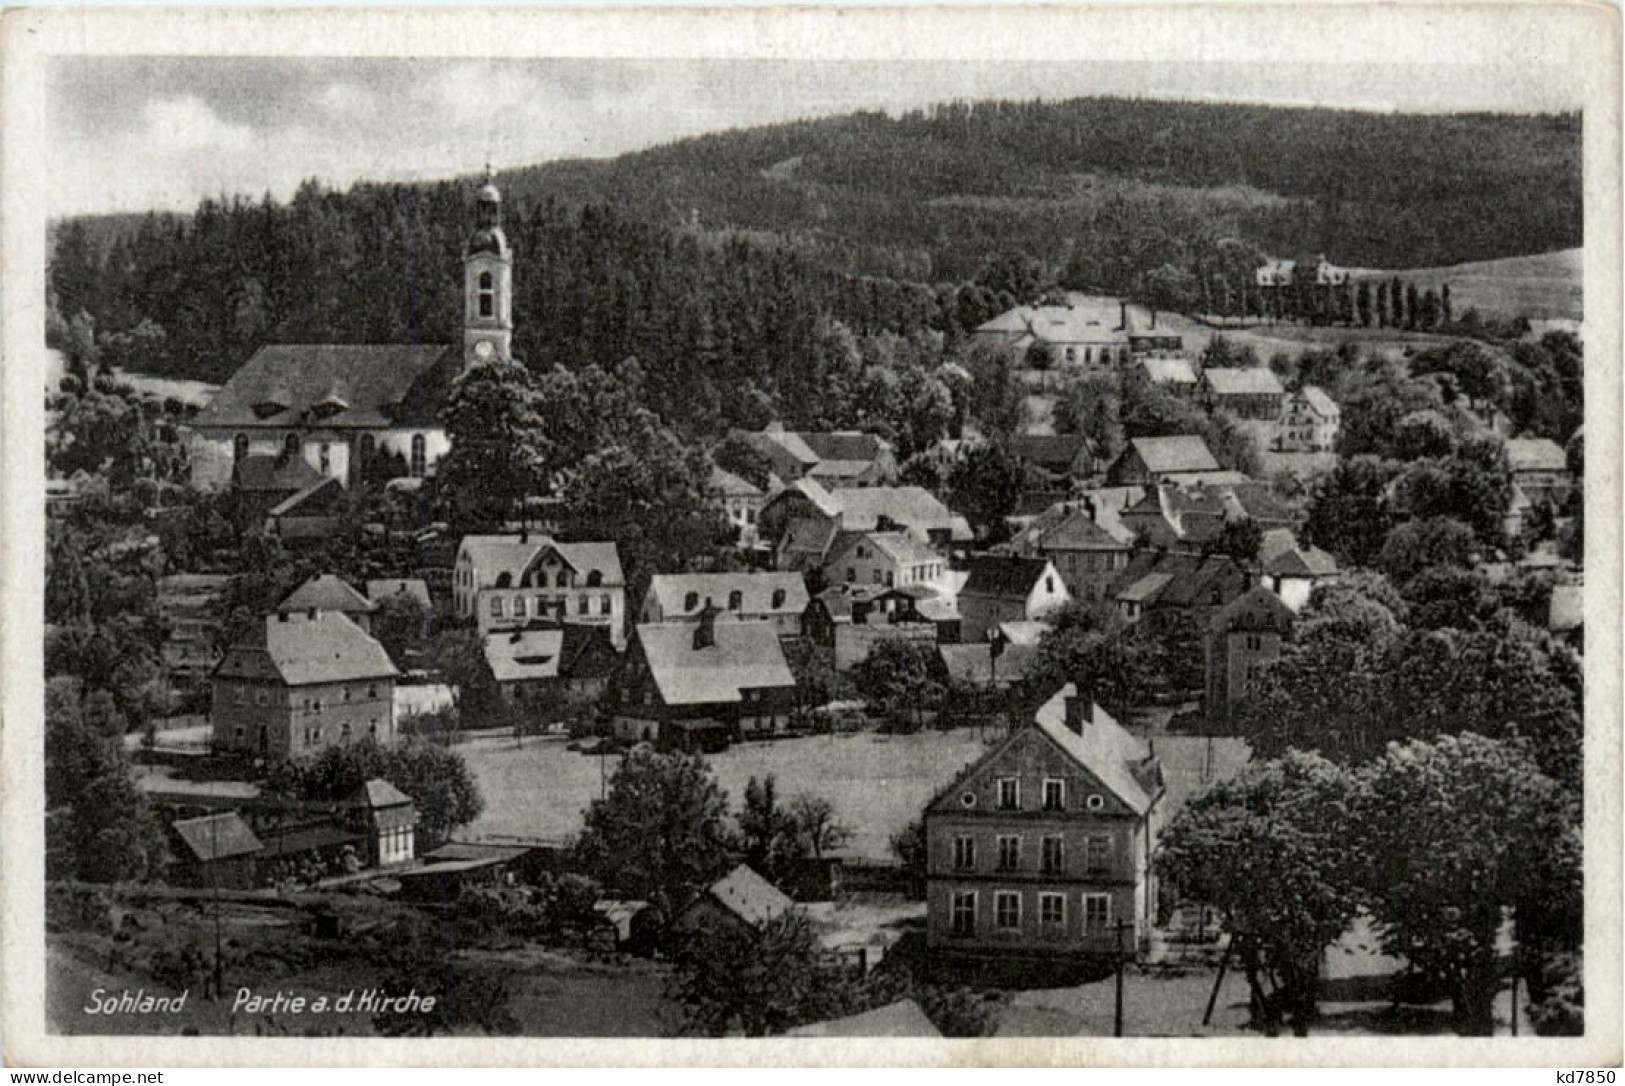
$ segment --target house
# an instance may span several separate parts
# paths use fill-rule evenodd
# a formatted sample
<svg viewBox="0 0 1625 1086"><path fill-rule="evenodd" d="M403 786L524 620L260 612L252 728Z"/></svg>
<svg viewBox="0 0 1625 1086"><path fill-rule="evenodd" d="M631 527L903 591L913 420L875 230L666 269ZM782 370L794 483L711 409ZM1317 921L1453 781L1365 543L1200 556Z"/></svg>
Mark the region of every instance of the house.
<svg viewBox="0 0 1625 1086"><path fill-rule="evenodd" d="M410 862L415 856L415 827L418 821L414 801L385 779L375 778L365 782L351 798L349 805L359 828L367 833L367 861L371 866L382 867Z"/></svg>
<svg viewBox="0 0 1625 1086"><path fill-rule="evenodd" d="M626 647L625 580L615 542L561 542L546 534L522 532L516 534L464 536L459 546L453 570L453 612L460 618L473 619L480 632L521 627L538 618L605 627L617 652Z"/></svg>
<svg viewBox="0 0 1625 1086"><path fill-rule="evenodd" d="M1307 604L1316 586L1335 579L1339 572L1336 560L1327 552L1315 546L1299 544L1288 530L1279 529L1264 532L1258 557L1262 573L1262 584L1277 595L1293 613L1301 611Z"/></svg>
<svg viewBox="0 0 1625 1086"><path fill-rule="evenodd" d="M1164 787L1161 766L1145 742L1135 738L1070 683L1040 708L1029 726L1017 727L929 802L924 815L927 855L927 941L932 950L973 954L1104 955L1144 944L1157 914L1157 884L1151 865L1160 826Z"/></svg>
<svg viewBox="0 0 1625 1086"><path fill-rule="evenodd" d="M1120 579L1114 598L1120 616L1127 621L1152 620L1160 629L1182 619L1188 619L1204 629L1211 613L1246 592L1254 583L1254 576L1237 558L1222 554L1207 555L1146 548L1135 555Z"/></svg>
<svg viewBox="0 0 1625 1086"><path fill-rule="evenodd" d="M1198 388L1198 376L1192 361L1181 357L1161 357L1149 356L1140 359L1138 363L1143 374L1153 386L1181 396L1194 396Z"/></svg>
<svg viewBox="0 0 1625 1086"><path fill-rule="evenodd" d="M484 636L482 650L503 701L513 708L546 703L555 698L582 700L595 699L602 694L616 665L617 655L606 628L568 623L545 624L535 621L525 628L491 631Z"/></svg>
<svg viewBox="0 0 1625 1086"><path fill-rule="evenodd" d="M1081 601L1096 601L1109 598L1109 589L1128 563L1133 541L1132 531L1114 518L1097 518L1099 508L1092 498L1086 497L1076 504L1061 508L1058 516L1043 518L1011 542L1017 554L1048 559L1054 566L1072 597Z"/></svg>
<svg viewBox="0 0 1625 1086"><path fill-rule="evenodd" d="M398 673L382 646L342 612L318 611L280 611L255 626L247 638L229 648L214 674L210 720L214 748L271 758L289 758L368 739L387 744L395 739L394 685Z"/></svg>
<svg viewBox="0 0 1625 1086"><path fill-rule="evenodd" d="M895 454L890 443L876 435L853 431L815 432L788 431L776 421L762 431L739 435L767 460L774 475L788 482L810 477L830 489L888 485L895 480L897 471Z"/></svg>
<svg viewBox="0 0 1625 1086"><path fill-rule="evenodd" d="M351 486L366 480L429 476L450 445L440 416L456 378L472 366L511 362L512 310L512 255L501 226L501 195L489 175L476 200L476 225L463 250L463 347L431 344L273 344L260 347L186 425L193 484L214 491L230 485L235 467L254 454L302 459L319 474Z"/></svg>
<svg viewBox="0 0 1625 1086"><path fill-rule="evenodd" d="M1349 280L1349 272L1330 263L1321 253L1312 259L1306 258L1299 260L1268 258L1255 270L1255 283L1266 295L1275 291L1292 289L1302 264L1302 273L1309 277L1309 281L1318 286L1338 285Z"/></svg>
<svg viewBox="0 0 1625 1086"><path fill-rule="evenodd" d="M946 554L954 544L969 543L973 537L966 519L953 513L928 490L918 486L854 488L831 491L812 479L800 479L775 495L765 503L759 522L764 538L772 543L779 569L823 567L840 532L894 531L901 530L940 553Z"/></svg>
<svg viewBox="0 0 1625 1086"><path fill-rule="evenodd" d="M1009 438L1007 447L1011 457L1020 463L1027 475L1027 485L1034 489L1057 488L1067 490L1096 472L1098 465L1086 438L1077 434L1020 434Z"/></svg>
<svg viewBox="0 0 1625 1086"><path fill-rule="evenodd" d="M166 634L161 650L161 658L171 684L178 689L191 690L205 687L221 657L216 641L221 628L218 600L231 577L223 574L176 574L158 578L156 600Z"/></svg>
<svg viewBox="0 0 1625 1086"><path fill-rule="evenodd" d="M833 544L823 567L823 577L827 584L859 585L886 588L941 584L949 564L943 556L904 530L870 531L843 533Z"/></svg>
<svg viewBox="0 0 1625 1086"><path fill-rule="evenodd" d="M802 616L810 600L803 574L792 572L741 572L682 574L657 574L652 577L639 617L641 623L697 622L706 609L716 609L718 621L766 622L782 637L800 636Z"/></svg>
<svg viewBox="0 0 1625 1086"><path fill-rule="evenodd" d="M331 538L338 529L348 505L345 489L337 479L325 478L271 507L266 514L264 530L286 544L319 543Z"/></svg>
<svg viewBox="0 0 1625 1086"><path fill-rule="evenodd" d="M966 642L985 641L994 629L1004 622L1040 619L1071 600L1073 596L1049 559L1001 555L976 555L969 560L965 585L958 595L962 639Z"/></svg>
<svg viewBox="0 0 1625 1086"><path fill-rule="evenodd" d="M941 598L936 589L921 584L901 588L860 590L852 595L848 618L837 622L832 614L829 628L836 671L845 672L867 659L876 646L886 642L903 641L934 647L944 636L944 626L950 636L957 636L957 621L929 608ZM833 598L839 593L838 589L823 594Z"/></svg>
<svg viewBox="0 0 1625 1086"><path fill-rule="evenodd" d="M1559 506L1566 500L1573 485L1564 450L1552 440L1544 438L1513 438L1504 443L1513 484L1533 502L1543 500Z"/></svg>
<svg viewBox="0 0 1625 1086"><path fill-rule="evenodd" d="M1223 410L1238 419L1277 423L1281 417L1285 391L1275 373L1266 367L1222 368L1211 367L1203 370L1198 382L1198 396L1210 411Z"/></svg>
<svg viewBox="0 0 1625 1086"><path fill-rule="evenodd" d="M302 614L313 618L316 612L327 612L345 615L364 632L370 632L371 617L374 609L373 603L336 575L324 574L312 578L293 591L277 605L276 612L281 616Z"/></svg>
<svg viewBox="0 0 1625 1086"><path fill-rule="evenodd" d="M1269 484L1245 480L1238 482L1215 482L1220 476L1200 476L1194 485L1165 484L1147 488L1143 497L1121 513L1120 519L1135 537L1154 546L1204 543L1217 538L1228 524L1250 519L1265 532L1288 529L1297 523L1298 513L1274 494Z"/></svg>
<svg viewBox="0 0 1625 1086"><path fill-rule="evenodd" d="M720 468L713 467L706 486L706 497L722 510L735 534L736 545L743 550L755 549L759 541L757 522L762 506L766 502L767 492L744 478Z"/></svg>
<svg viewBox="0 0 1625 1086"><path fill-rule="evenodd" d="M428 614L432 614L433 606L428 587L424 580L417 578L385 578L368 580L366 584L366 596L375 607L387 599L403 597L412 599Z"/></svg>
<svg viewBox="0 0 1625 1086"><path fill-rule="evenodd" d="M1341 413L1338 404L1322 388L1306 384L1285 398L1274 444L1277 450L1293 452L1324 452L1333 450L1340 431Z"/></svg>
<svg viewBox="0 0 1625 1086"><path fill-rule="evenodd" d="M938 645L938 653L951 682L957 687L1003 690L1026 681L1037 659L1037 646L1025 644L1005 644L995 640Z"/></svg>
<svg viewBox="0 0 1625 1086"><path fill-rule="evenodd" d="M795 701L795 684L776 629L763 622L718 621L717 608L706 608L695 622L639 624L618 682L613 731L624 742L654 742L669 748L711 748L735 740L786 731Z"/></svg>
<svg viewBox="0 0 1625 1086"><path fill-rule="evenodd" d="M229 505L233 521L243 530L263 527L267 516L272 510L327 479L302 456L284 451L276 453L251 453L232 466Z"/></svg>
<svg viewBox="0 0 1625 1086"><path fill-rule="evenodd" d="M942 1033L931 1021L917 1002L912 999L903 999L886 1005L844 1017L798 1026L785 1031L788 1037L943 1037Z"/></svg>
<svg viewBox="0 0 1625 1086"><path fill-rule="evenodd" d="M796 910L797 906L790 898L746 864L740 864L722 878L713 883L682 910L672 922L671 934L680 937L730 928L756 933L771 921Z"/></svg>
<svg viewBox="0 0 1625 1086"><path fill-rule="evenodd" d="M1108 468L1107 479L1108 486L1148 486L1167 481L1170 476L1196 477L1209 473L1220 473L1222 469L1200 435L1132 438Z"/></svg>
<svg viewBox="0 0 1625 1086"><path fill-rule="evenodd" d="M174 861L167 871L167 878L178 885L227 889L254 889L258 887L257 862L264 846L241 816L233 810L173 821L169 827Z"/></svg>
<svg viewBox="0 0 1625 1086"><path fill-rule="evenodd" d="M1210 621L1205 642L1205 718L1210 725L1227 724L1237 706L1255 689L1260 671L1280 658L1283 643L1290 637L1294 618L1293 610L1270 589L1259 584L1215 612Z"/></svg>
<svg viewBox="0 0 1625 1086"><path fill-rule="evenodd" d="M1108 374L1130 361L1130 340L1126 306L1116 300L1072 294L1064 305L1018 306L978 326L971 334L980 341L999 343L1014 350L1019 364L1031 366L1035 349L1047 355L1047 367L1078 373Z"/></svg>

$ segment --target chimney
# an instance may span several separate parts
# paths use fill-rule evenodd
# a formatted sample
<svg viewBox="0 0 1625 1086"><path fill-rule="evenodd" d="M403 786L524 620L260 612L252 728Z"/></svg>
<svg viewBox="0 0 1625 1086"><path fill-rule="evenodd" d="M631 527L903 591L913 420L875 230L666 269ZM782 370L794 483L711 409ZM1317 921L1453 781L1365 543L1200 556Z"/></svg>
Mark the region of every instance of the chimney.
<svg viewBox="0 0 1625 1086"><path fill-rule="evenodd" d="M708 602L706 606L700 613L693 637L693 648L697 651L713 647L715 643L715 620L718 610Z"/></svg>
<svg viewBox="0 0 1625 1086"><path fill-rule="evenodd" d="M1093 721L1093 699L1087 694L1070 694L1065 699L1065 712L1064 723L1067 728L1079 736L1083 735L1085 727Z"/></svg>

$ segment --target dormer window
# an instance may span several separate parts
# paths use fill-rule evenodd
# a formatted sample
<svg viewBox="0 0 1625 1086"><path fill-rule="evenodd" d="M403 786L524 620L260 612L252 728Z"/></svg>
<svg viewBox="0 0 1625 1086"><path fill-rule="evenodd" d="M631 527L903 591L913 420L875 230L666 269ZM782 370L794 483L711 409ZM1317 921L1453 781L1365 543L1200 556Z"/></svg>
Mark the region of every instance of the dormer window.
<svg viewBox="0 0 1625 1086"><path fill-rule="evenodd" d="M268 397L252 404L252 409L257 418L264 419L283 412L288 408L287 402L276 398Z"/></svg>
<svg viewBox="0 0 1625 1086"><path fill-rule="evenodd" d="M786 597L786 591L782 588L777 588L773 590L771 598L771 607L776 610L780 608L784 605Z"/></svg>
<svg viewBox="0 0 1625 1086"><path fill-rule="evenodd" d="M349 409L350 404L335 392L330 392L310 407L310 413L317 418L327 418Z"/></svg>

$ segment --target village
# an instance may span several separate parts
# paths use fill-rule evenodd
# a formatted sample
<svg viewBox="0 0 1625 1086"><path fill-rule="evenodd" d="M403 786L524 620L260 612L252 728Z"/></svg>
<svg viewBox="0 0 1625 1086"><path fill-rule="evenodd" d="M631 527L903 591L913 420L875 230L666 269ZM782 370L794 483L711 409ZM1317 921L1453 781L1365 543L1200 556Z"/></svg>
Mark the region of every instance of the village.
<svg viewBox="0 0 1625 1086"><path fill-rule="evenodd" d="M931 380L971 403L931 441L890 427L811 429L765 417L673 454L703 465L692 504L612 500L668 470L634 427L606 431L622 458L568 459L573 435L544 433L553 462L527 444L524 410L556 393L581 399L584 419L618 411L636 373L538 386L515 351L516 283L529 273L506 237L503 193L490 173L473 190L462 257L461 343L265 343L216 387L123 374L73 349L51 397L53 464L92 444L89 400L141 435L133 471L96 456L48 482L48 761L51 951L56 1027L71 1032L91 988L191 989L199 1031L308 1027L234 1020L229 1004L240 985L320 991L325 986L426 989L389 947L420 941L460 967L434 1024L409 1014L348 1015L342 1030L858 1035L1166 1033L1545 1029L1563 982L1495 964L1489 992L1439 987L1378 937L1394 923L1378 889L1289 906L1267 867L1221 877L1240 845L1212 821L1224 802L1276 819L1353 762L1380 763L1388 742L1433 744L1410 758L1453 756L1456 741L1504 742L1563 785L1573 763L1583 625L1583 457L1577 411L1578 326L1519 327L1488 349L1466 332L1447 285L1420 293L1313 257L1269 258L1222 313L1165 284L1130 298L1054 288L989 316ZM1274 907L1316 917L1312 996L1279 942L1244 919ZM772 987L819 992L798 1002L727 973L768 946L808 975ZM587 464L603 509L537 485ZM125 657L139 624L161 632L155 662L137 667ZM1570 384L1521 375L1538 351ZM1482 660L1493 638L1523 655L1504 669ZM1498 914L1488 926L1498 962L1514 936ZM720 545L679 544L703 520Z"/></svg>

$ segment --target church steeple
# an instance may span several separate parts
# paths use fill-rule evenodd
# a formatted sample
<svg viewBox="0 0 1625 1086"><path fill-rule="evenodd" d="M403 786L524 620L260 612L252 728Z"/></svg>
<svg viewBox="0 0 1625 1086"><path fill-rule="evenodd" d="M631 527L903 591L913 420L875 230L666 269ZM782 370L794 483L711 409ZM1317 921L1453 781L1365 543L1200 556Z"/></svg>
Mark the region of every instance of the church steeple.
<svg viewBox="0 0 1625 1086"><path fill-rule="evenodd" d="M487 361L511 361L512 312L512 254L501 225L501 196L488 163L484 182L476 197L476 227L464 248L465 292L464 352L465 368Z"/></svg>

